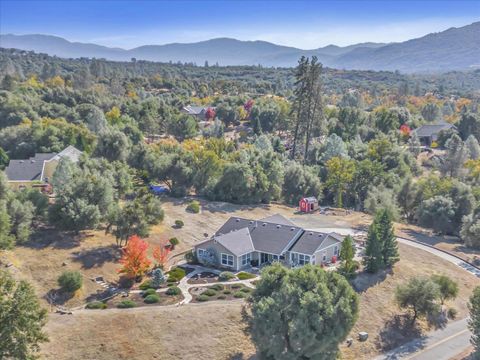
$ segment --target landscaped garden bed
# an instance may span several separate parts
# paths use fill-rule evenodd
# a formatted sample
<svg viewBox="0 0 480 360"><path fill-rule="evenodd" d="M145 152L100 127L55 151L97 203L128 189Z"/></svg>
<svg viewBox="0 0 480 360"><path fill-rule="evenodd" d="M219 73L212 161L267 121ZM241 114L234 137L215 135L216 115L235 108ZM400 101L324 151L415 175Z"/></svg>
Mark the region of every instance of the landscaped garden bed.
<svg viewBox="0 0 480 360"><path fill-rule="evenodd" d="M205 287L193 287L189 290L193 298L191 302L204 302L218 300L233 300L244 299L249 296L253 289L239 283L232 284L216 284L211 286Z"/></svg>
<svg viewBox="0 0 480 360"><path fill-rule="evenodd" d="M98 302L98 301L87 304L86 309L98 309L121 308L128 308L148 306L162 306L175 304L183 300L183 295L179 292L169 290L160 292L157 292L152 288L140 293L128 293L128 295L119 295L104 302Z"/></svg>
<svg viewBox="0 0 480 360"><path fill-rule="evenodd" d="M217 274L210 272L202 272L189 279L187 282L189 284L202 284L218 282L219 281L218 276Z"/></svg>

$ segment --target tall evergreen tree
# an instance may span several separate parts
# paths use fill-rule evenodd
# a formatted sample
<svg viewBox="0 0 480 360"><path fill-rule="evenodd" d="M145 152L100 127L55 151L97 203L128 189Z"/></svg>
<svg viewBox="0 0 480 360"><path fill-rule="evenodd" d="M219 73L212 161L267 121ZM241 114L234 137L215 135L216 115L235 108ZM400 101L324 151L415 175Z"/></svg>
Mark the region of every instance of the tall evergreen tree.
<svg viewBox="0 0 480 360"><path fill-rule="evenodd" d="M366 248L365 252L364 263L366 272L375 273L379 271L383 264L383 256L382 251L383 245L380 238L379 234L378 225L375 218L375 220L370 226L368 231Z"/></svg>
<svg viewBox="0 0 480 360"><path fill-rule="evenodd" d="M470 341L474 348L473 359L480 359L480 285L474 289L474 290L469 302L468 306L470 314L470 319L468 322L468 326L472 334Z"/></svg>
<svg viewBox="0 0 480 360"><path fill-rule="evenodd" d="M398 246L396 238L394 234L394 230L390 213L386 209L382 209L377 213L376 217L378 217L378 234L380 238L383 245L382 249L383 265L388 266L392 265L399 260Z"/></svg>

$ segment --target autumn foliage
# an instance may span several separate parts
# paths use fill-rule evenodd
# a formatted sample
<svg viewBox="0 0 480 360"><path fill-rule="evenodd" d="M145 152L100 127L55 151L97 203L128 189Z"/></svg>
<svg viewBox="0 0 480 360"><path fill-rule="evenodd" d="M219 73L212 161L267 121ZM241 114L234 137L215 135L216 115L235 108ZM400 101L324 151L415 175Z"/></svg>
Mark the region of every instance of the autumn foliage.
<svg viewBox="0 0 480 360"><path fill-rule="evenodd" d="M208 120L212 120L214 119L216 114L214 109L210 107L206 110L205 115L206 119Z"/></svg>
<svg viewBox="0 0 480 360"><path fill-rule="evenodd" d="M171 251L171 247L167 246L167 242L165 242L154 248L153 257L155 260L157 266L163 269L164 269L165 266L168 259L168 256Z"/></svg>
<svg viewBox="0 0 480 360"><path fill-rule="evenodd" d="M128 242L126 246L122 250L123 254L120 260L122 267L119 271L120 273L124 274L127 278L134 279L141 277L150 268L151 262L147 257L148 243L143 240L135 235L130 237Z"/></svg>
<svg viewBox="0 0 480 360"><path fill-rule="evenodd" d="M404 124L400 126L400 131L402 135L402 136L407 137L409 137L411 132L411 130L409 126L405 124Z"/></svg>

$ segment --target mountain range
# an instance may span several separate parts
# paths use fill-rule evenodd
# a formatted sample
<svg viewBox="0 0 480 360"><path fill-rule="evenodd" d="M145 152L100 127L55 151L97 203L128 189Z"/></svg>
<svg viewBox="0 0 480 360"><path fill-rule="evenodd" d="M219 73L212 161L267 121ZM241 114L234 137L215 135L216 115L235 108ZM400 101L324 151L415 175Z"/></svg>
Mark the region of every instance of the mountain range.
<svg viewBox="0 0 480 360"><path fill-rule="evenodd" d="M146 45L128 50L87 43L71 42L60 37L48 35L24 35L0 34L0 47L33 51L66 58L102 58L119 61L129 61L133 59L164 62L187 62L202 65L207 61L211 64L228 65L256 65L282 67L290 67L295 66L300 56L317 56L325 66L341 69L401 71L405 73L420 72L440 72L454 70L466 70L480 67L480 21L458 28L450 28L442 32L429 34L419 38L397 43L363 43L342 47L334 45L308 50L278 45L264 41L243 41L227 38L219 38L193 43L175 43L163 45Z"/></svg>

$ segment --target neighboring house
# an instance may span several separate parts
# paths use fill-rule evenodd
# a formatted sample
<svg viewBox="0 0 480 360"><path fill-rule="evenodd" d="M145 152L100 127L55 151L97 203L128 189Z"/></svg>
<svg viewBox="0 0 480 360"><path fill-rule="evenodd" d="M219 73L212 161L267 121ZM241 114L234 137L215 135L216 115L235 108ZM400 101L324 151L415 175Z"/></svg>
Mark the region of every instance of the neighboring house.
<svg viewBox="0 0 480 360"><path fill-rule="evenodd" d="M444 131L452 129L457 130L455 126L449 123L445 122L438 122L438 123L422 125L422 126L412 131L418 136L421 145L427 146L431 146L432 142L436 142L441 131Z"/></svg>
<svg viewBox="0 0 480 360"><path fill-rule="evenodd" d="M254 220L232 217L216 232L212 238L196 245L194 250L199 262L205 265L226 268L236 271L253 266L279 261L288 266L301 266L308 263L322 265L335 261L338 257L343 238L335 233L325 233L305 230L297 226L281 215L277 214L260 220Z"/></svg>
<svg viewBox="0 0 480 360"><path fill-rule="evenodd" d="M190 105L183 107L184 108L180 111L183 113L194 116L198 121L205 121L206 119L206 113L209 108L216 109L213 107L195 106Z"/></svg>
<svg viewBox="0 0 480 360"><path fill-rule="evenodd" d="M43 188L48 186L51 179L61 158L68 158L74 162L78 161L82 153L81 151L72 146L69 146L60 153L38 153L33 157L23 160L11 160L5 170L9 185L15 189L19 189L27 187L36 187Z"/></svg>

